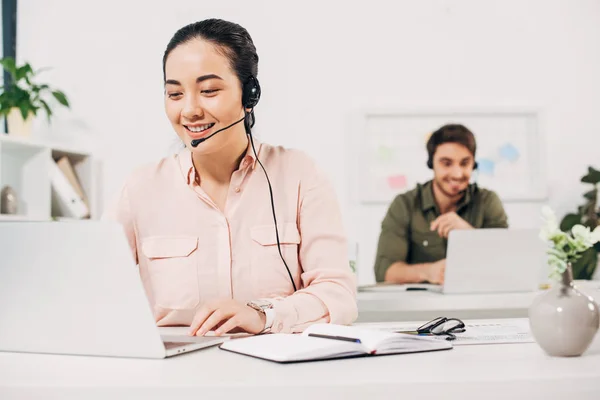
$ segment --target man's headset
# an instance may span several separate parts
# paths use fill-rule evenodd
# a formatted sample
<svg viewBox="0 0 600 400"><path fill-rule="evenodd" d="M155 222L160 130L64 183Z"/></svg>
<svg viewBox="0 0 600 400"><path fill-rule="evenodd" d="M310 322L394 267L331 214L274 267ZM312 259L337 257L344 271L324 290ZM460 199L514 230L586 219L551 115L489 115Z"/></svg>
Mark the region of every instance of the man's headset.
<svg viewBox="0 0 600 400"><path fill-rule="evenodd" d="M433 161L431 156L430 155L427 161L427 166L429 169L433 169ZM473 168L474 170L478 168L478 164L475 160Z"/></svg>
<svg viewBox="0 0 600 400"><path fill-rule="evenodd" d="M438 145L440 145L440 137L442 133L441 129L433 132L430 138L427 146L428 154L428 159L426 164L429 169L433 169L433 156ZM473 169L476 170L478 167L478 162L474 161ZM430 152L430 143L432 148Z"/></svg>

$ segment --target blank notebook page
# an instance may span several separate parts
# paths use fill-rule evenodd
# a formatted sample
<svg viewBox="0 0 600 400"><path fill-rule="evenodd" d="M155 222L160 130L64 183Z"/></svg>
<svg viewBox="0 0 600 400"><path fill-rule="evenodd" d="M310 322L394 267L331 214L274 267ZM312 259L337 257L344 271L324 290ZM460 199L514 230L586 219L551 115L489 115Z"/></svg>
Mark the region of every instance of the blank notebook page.
<svg viewBox="0 0 600 400"><path fill-rule="evenodd" d="M242 339L233 339L220 346L224 349L249 355L281 362L300 360L320 359L343 356L363 354L365 351L361 345L357 343L335 340L318 338L295 334L270 334L260 335Z"/></svg>

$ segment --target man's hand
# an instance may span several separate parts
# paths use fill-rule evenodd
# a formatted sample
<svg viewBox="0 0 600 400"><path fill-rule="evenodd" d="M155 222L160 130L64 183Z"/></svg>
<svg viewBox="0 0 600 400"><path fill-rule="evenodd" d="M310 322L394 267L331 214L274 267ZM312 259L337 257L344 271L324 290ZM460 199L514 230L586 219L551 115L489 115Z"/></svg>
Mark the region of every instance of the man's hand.
<svg viewBox="0 0 600 400"><path fill-rule="evenodd" d="M444 277L445 271L446 261L447 260L443 259L436 262L424 265L425 280L432 284L440 284L440 285L444 283Z"/></svg>
<svg viewBox="0 0 600 400"><path fill-rule="evenodd" d="M474 229L471 225L459 216L453 211L444 214L435 219L432 223L430 227L432 231L437 231L440 237L447 238L451 230L458 229Z"/></svg>
<svg viewBox="0 0 600 400"><path fill-rule="evenodd" d="M218 301L209 303L204 305L197 311L193 321L190 326L189 335L194 336L202 336L215 327L215 335L218 336L233 330L247 332L253 334L257 334L264 330L266 317L261 313L250 307L231 299Z"/></svg>

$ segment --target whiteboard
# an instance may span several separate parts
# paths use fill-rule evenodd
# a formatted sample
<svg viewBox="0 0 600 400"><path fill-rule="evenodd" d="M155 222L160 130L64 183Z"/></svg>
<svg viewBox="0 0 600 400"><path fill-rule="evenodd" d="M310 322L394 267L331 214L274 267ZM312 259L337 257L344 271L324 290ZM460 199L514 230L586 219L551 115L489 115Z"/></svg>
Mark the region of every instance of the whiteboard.
<svg viewBox="0 0 600 400"><path fill-rule="evenodd" d="M431 179L434 173L426 166L427 157L426 144L430 134L445 124L454 123L463 124L474 133L477 144L476 158L479 168L473 172L472 181L484 188L494 190L503 201L545 200L547 187L542 164L542 154L543 144L538 125L538 116L536 112L488 112L462 111L458 112L372 112L364 113L359 134L361 138L357 151L360 165L358 169L359 198L362 203L389 203L395 196Z"/></svg>

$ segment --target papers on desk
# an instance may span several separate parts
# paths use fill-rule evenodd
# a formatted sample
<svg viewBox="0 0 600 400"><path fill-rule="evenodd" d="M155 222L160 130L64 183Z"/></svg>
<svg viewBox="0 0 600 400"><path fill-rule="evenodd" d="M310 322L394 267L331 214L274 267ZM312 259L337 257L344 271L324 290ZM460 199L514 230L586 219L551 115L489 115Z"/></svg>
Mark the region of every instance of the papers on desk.
<svg viewBox="0 0 600 400"><path fill-rule="evenodd" d="M231 340L221 345L221 349L280 363L320 360L361 356L410 353L452 349L452 344L447 341L439 341L431 338L356 327L331 324L316 324L309 327L301 334L269 334Z"/></svg>
<svg viewBox="0 0 600 400"><path fill-rule="evenodd" d="M455 346L466 345L490 344L529 343L535 342L530 332L529 323L527 318L521 319L512 319L476 322L466 322L466 329L464 333L455 333L456 339L450 342ZM399 323L380 325L379 329L388 332L394 332L413 331L418 327L413 324ZM429 336L441 341L446 341L446 336Z"/></svg>

